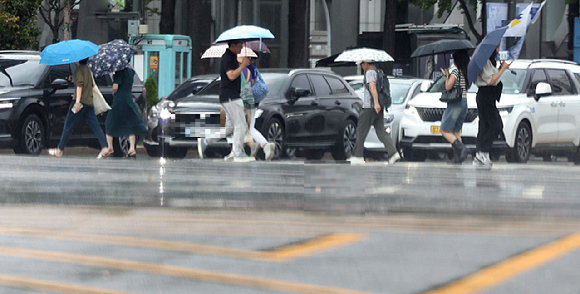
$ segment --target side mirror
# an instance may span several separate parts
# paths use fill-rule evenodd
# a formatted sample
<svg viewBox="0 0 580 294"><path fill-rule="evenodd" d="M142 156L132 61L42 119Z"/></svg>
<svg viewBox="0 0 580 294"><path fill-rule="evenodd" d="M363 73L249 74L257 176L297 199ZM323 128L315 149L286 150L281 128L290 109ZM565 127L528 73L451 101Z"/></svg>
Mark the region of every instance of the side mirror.
<svg viewBox="0 0 580 294"><path fill-rule="evenodd" d="M310 94L310 89L298 88L293 88L295 89L290 89L289 94L290 94L288 100L292 103L293 103L301 97L302 97L306 96Z"/></svg>
<svg viewBox="0 0 580 294"><path fill-rule="evenodd" d="M552 89L550 84L542 82L541 82L536 85L535 94L534 98L535 96L536 101L545 96L550 96L552 93Z"/></svg>
<svg viewBox="0 0 580 294"><path fill-rule="evenodd" d="M66 80L62 79L55 79L51 84L52 89L54 90L58 90L67 89L68 87L68 83Z"/></svg>
<svg viewBox="0 0 580 294"><path fill-rule="evenodd" d="M421 84L420 89L420 91L423 92L427 92L428 90L431 86L433 82L431 81L425 81Z"/></svg>

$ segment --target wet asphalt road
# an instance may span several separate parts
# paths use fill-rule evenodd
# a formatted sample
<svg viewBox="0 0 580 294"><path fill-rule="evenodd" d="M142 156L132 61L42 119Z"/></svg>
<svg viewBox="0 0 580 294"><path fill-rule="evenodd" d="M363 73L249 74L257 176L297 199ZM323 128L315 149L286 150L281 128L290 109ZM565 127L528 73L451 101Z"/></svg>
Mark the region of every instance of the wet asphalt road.
<svg viewBox="0 0 580 294"><path fill-rule="evenodd" d="M16 156L7 152L0 154L3 168L0 172L0 293L535 293L579 293L580 231L580 168L563 161L548 163L534 161L523 166L497 162L491 170L477 169L468 164L456 166L436 161L421 163L400 162L390 167L378 162L357 166L325 160L317 162L290 161L242 163L228 163L217 160L201 160L191 153L184 159L163 161L140 155L135 161L121 158L95 160L96 150L72 147L64 158Z"/></svg>

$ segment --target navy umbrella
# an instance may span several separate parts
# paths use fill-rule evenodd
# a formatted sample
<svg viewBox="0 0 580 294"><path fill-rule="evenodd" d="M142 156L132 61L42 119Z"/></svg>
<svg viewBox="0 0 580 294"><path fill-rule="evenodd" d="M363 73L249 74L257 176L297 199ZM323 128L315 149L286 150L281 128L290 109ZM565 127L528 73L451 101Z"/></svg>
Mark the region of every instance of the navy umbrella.
<svg viewBox="0 0 580 294"><path fill-rule="evenodd" d="M435 54L439 54L453 52L458 50L467 49L472 49L477 48L469 40L463 39L444 39L429 44L423 45L419 47L412 53L411 58L431 55Z"/></svg>
<svg viewBox="0 0 580 294"><path fill-rule="evenodd" d="M468 75L468 79L470 83L474 82L483 69L487 61L496 49L500 43L505 33L509 26L506 26L495 30L486 35L485 37L475 50L468 65L467 73Z"/></svg>
<svg viewBox="0 0 580 294"><path fill-rule="evenodd" d="M117 39L99 46L98 54L89 58L88 65L91 69L95 77L104 76L102 75L110 74L123 69L126 68L130 61L132 56L136 53L136 50L123 40Z"/></svg>

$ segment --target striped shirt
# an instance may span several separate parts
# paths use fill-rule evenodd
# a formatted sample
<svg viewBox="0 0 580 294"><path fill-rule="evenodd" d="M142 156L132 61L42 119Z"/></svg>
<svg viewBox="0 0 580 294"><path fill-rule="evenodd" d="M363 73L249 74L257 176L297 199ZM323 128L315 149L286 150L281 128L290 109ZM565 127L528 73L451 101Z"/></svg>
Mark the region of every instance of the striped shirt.
<svg viewBox="0 0 580 294"><path fill-rule="evenodd" d="M467 97L467 91L465 77L464 79L463 75L460 75L460 71L458 69L454 69L451 74L455 76L456 80L454 86L460 86L462 89L462 97L465 98Z"/></svg>

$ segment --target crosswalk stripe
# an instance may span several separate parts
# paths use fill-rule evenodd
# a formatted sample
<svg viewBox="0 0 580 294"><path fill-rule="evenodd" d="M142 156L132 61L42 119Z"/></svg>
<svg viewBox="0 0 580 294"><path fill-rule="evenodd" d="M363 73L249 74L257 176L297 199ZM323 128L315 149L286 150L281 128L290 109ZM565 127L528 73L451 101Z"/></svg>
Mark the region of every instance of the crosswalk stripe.
<svg viewBox="0 0 580 294"><path fill-rule="evenodd" d="M37 290L76 294L80 293L87 294L136 294L132 292L119 291L73 284L43 280L35 279L24 277L9 275L4 275L0 274L0 285Z"/></svg>

